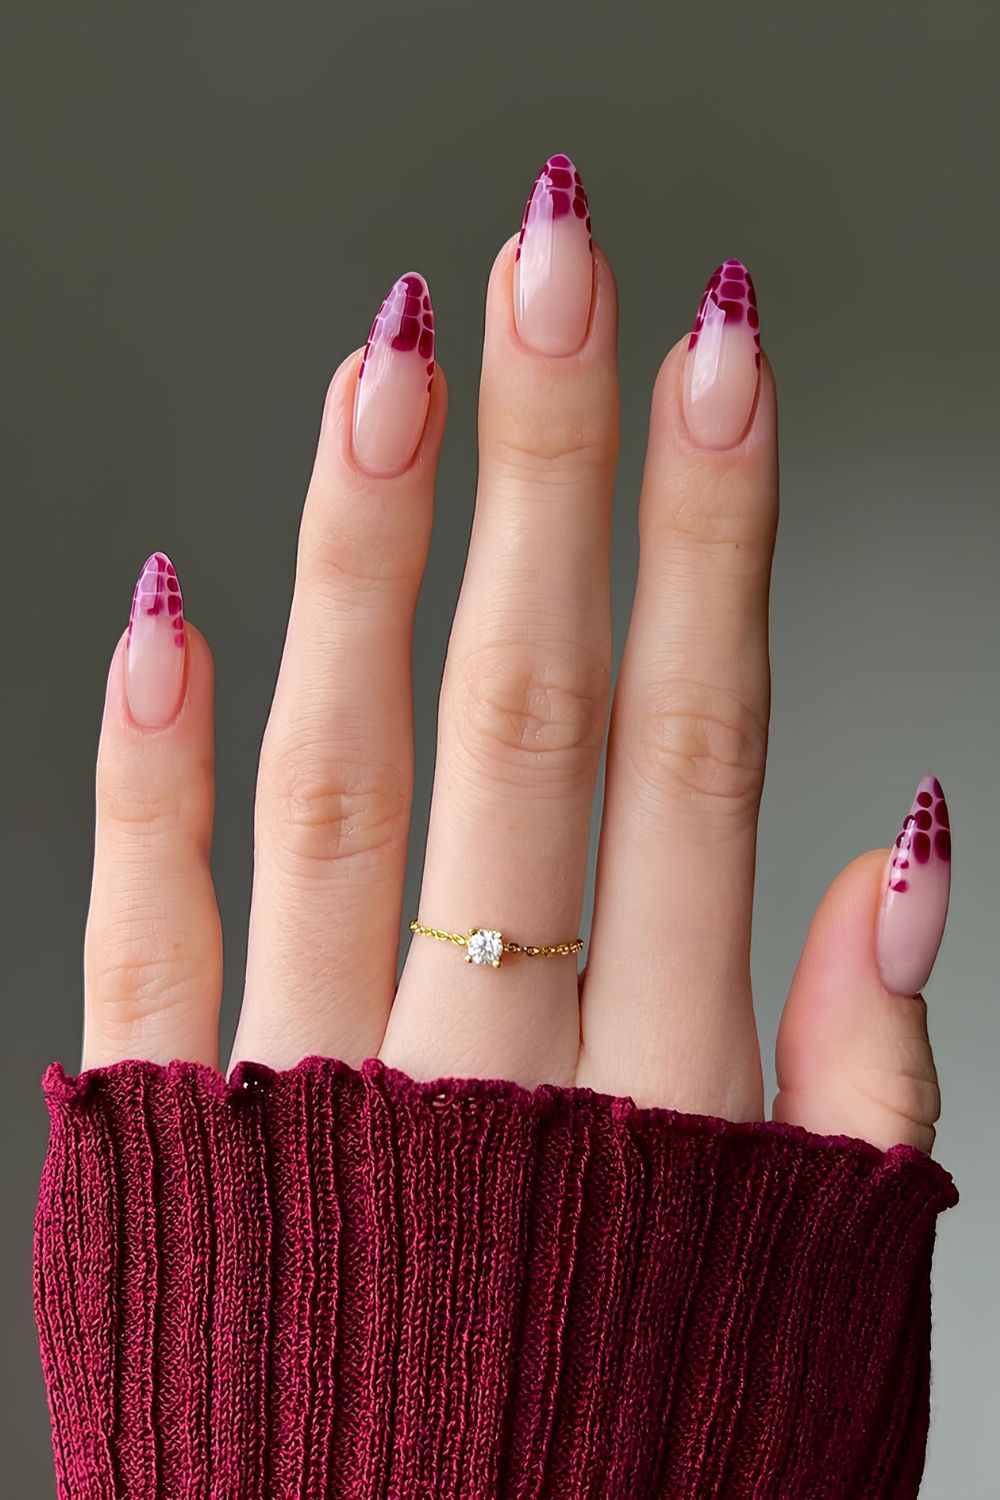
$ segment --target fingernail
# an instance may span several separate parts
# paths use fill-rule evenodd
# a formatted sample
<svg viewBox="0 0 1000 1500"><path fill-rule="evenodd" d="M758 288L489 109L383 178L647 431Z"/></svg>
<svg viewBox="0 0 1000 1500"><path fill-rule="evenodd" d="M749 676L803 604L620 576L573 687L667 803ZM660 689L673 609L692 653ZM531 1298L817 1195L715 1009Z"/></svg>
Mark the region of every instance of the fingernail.
<svg viewBox="0 0 1000 1500"><path fill-rule="evenodd" d="M183 687L186 636L181 591L174 567L164 552L155 552L144 563L134 591L126 643L126 692L131 717L139 724L150 727L161 727L170 723L179 709Z"/></svg>
<svg viewBox="0 0 1000 1500"><path fill-rule="evenodd" d="M728 260L718 267L710 279L701 300L692 333L689 337L683 381L684 414L689 434L697 445L712 448L731 448L744 434L754 405L759 379L760 354L759 323L754 287L748 271L739 260Z"/></svg>
<svg viewBox="0 0 1000 1500"><path fill-rule="evenodd" d="M580 176L569 157L559 153L548 160L537 177L525 208L516 255L514 278L515 321L519 337L528 348L545 355L562 356L575 352L584 341L589 321L593 286L593 258L589 204Z"/></svg>
<svg viewBox="0 0 1000 1500"><path fill-rule="evenodd" d="M394 283L376 315L361 363L354 407L353 440L354 457L361 468L374 476L390 476L407 468L415 453L425 425L434 370L434 323L432 303L426 281L417 273L406 273Z"/></svg>
<svg viewBox="0 0 1000 1500"><path fill-rule="evenodd" d="M949 814L940 782L929 775L921 779L912 805L890 856L876 935L876 957L883 984L896 995L917 995L930 975L943 933L948 909L951 872L951 839Z"/></svg>

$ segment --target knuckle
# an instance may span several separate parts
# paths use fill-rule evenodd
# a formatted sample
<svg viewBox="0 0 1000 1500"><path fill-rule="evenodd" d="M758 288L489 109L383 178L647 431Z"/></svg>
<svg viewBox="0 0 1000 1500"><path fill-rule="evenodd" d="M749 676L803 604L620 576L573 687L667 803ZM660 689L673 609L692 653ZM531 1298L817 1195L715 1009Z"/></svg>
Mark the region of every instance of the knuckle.
<svg viewBox="0 0 1000 1500"><path fill-rule="evenodd" d="M364 502L371 499L359 494L356 504L321 507L306 506L300 530L296 571L299 578L338 597L348 597L356 604L368 598L374 601L412 589L422 570L423 547L414 544L414 532L399 525L398 507L388 512Z"/></svg>
<svg viewBox="0 0 1000 1500"><path fill-rule="evenodd" d="M941 1114L941 1093L931 1045L926 1033L926 1011L923 1003L914 1001L910 1007L912 1013L919 1016L918 1029L911 1033L903 1031L892 1039L884 1038L883 1055L879 1060L864 1061L857 1057L846 1079L854 1095L866 1105L897 1122L908 1125L933 1143L934 1127Z"/></svg>
<svg viewBox="0 0 1000 1500"><path fill-rule="evenodd" d="M559 483L576 481L583 473L602 472L613 467L617 446L616 431L603 419L559 419L544 402L539 402L535 410L520 413L516 420L509 421L506 430L495 435L490 446L491 456L503 472Z"/></svg>
<svg viewBox="0 0 1000 1500"><path fill-rule="evenodd" d="M693 682L673 681L660 687L639 713L634 733L628 738L635 770L652 812L662 809L665 801L712 806L736 815L754 812L762 792L767 746L767 724L740 695L730 690Z"/></svg>
<svg viewBox="0 0 1000 1500"><path fill-rule="evenodd" d="M146 779L134 779L123 773L120 766L113 772L99 765L97 781L98 822L112 837L145 849L151 854L172 847L180 839L190 838L200 847L209 840L214 804L214 788L211 774L190 773L158 789Z"/></svg>
<svg viewBox="0 0 1000 1500"><path fill-rule="evenodd" d="M190 976L178 977L173 971L172 958L163 956L143 956L132 947L118 951L112 947L93 977L93 988L100 998L102 1029L113 1029L121 1034L136 1036L160 1015L176 1012L178 1006L190 992Z"/></svg>
<svg viewBox="0 0 1000 1500"><path fill-rule="evenodd" d="M849 1080L848 1088L862 1120L877 1123L880 1131L885 1131L887 1138L908 1142L927 1152L932 1149L936 1134L935 1122L940 1118L940 1093L936 1082L925 1080L918 1084L911 1081L867 1078ZM871 1134L870 1126L858 1125L857 1133Z"/></svg>
<svg viewBox="0 0 1000 1500"><path fill-rule="evenodd" d="M663 551L687 547L693 551L746 552L752 558L768 559L773 548L777 516L777 507L773 491L748 492L738 467L729 475L719 472L719 455L707 453L701 461L693 461L687 472L685 482L675 487L670 495L661 497L661 503L644 508L641 523L643 539Z"/></svg>
<svg viewBox="0 0 1000 1500"><path fill-rule="evenodd" d="M258 831L270 854L286 867L323 866L397 850L405 839L409 817L409 778L397 768L357 760L321 758L290 748L262 761L261 786L257 801Z"/></svg>
<svg viewBox="0 0 1000 1500"><path fill-rule="evenodd" d="M182 941L176 931L164 926L156 908L124 903L113 918L88 931L88 988L98 1003L101 1033L125 1043L147 1038L175 1022L185 1012L202 1010L213 956L200 942Z"/></svg>
<svg viewBox="0 0 1000 1500"><path fill-rule="evenodd" d="M603 659L574 645L496 644L481 648L462 659L451 671L451 715L462 750L478 771L496 776L519 777L524 773L543 778L572 779L575 774L590 776L603 739L609 672Z"/></svg>

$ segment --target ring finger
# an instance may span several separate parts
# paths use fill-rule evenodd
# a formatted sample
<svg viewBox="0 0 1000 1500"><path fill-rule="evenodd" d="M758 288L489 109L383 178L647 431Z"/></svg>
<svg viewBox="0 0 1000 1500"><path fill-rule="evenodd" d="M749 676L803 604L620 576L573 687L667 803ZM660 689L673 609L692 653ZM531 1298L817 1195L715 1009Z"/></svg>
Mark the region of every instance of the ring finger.
<svg viewBox="0 0 1000 1500"><path fill-rule="evenodd" d="M593 933L583 1004L583 1050L579 1082L614 1093L631 1093L636 1102L746 1119L762 1114L762 1079L750 984L750 937L757 816L764 772L769 707L768 590L777 514L777 461L774 387L769 368L759 357L756 299L743 265L729 260L714 274L704 295L694 333L668 355L655 386L640 510L640 564L635 602L612 715ZM630 995L627 1025L621 1014L622 993Z"/></svg>

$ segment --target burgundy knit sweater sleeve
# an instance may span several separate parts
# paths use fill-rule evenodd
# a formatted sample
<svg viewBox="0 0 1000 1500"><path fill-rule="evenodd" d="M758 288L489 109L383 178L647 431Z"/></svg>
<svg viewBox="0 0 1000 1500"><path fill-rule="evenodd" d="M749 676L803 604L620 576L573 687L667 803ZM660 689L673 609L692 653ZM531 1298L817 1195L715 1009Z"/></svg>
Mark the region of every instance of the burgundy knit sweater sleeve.
<svg viewBox="0 0 1000 1500"><path fill-rule="evenodd" d="M360 1069L315 1057L282 1074L243 1064L229 1081L200 1065L127 1063L70 1078L54 1064L43 1081L52 1124L36 1222L35 1299L60 1495L78 1500L149 1500L179 1497L477 1500L481 1497L811 1497L908 1497L918 1494L928 1423L931 1255L937 1214L958 1200L950 1174L912 1147L881 1151L858 1140L652 1109L582 1089L461 1080L420 1083L374 1060Z"/></svg>

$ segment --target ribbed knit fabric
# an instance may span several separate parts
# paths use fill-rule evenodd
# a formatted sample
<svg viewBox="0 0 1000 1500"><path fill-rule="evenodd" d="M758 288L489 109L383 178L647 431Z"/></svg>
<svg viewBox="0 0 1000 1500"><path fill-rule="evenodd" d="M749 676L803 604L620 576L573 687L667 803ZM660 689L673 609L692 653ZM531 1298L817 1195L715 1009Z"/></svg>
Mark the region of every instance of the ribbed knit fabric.
<svg viewBox="0 0 1000 1500"><path fill-rule="evenodd" d="M316 1057L283 1074L243 1064L229 1081L199 1065L126 1063L69 1078L56 1063L44 1075L52 1130L37 1214L35 1296L60 1495L78 1500L196 1497L477 1500L481 1497L811 1497L911 1497L918 1491L928 1423L931 1254L937 1213L958 1200L950 1174L911 1146L883 1152L850 1137L823 1138L783 1124L744 1124L654 1109L580 1089L452 1079L424 1085L374 1060L356 1069Z"/></svg>

